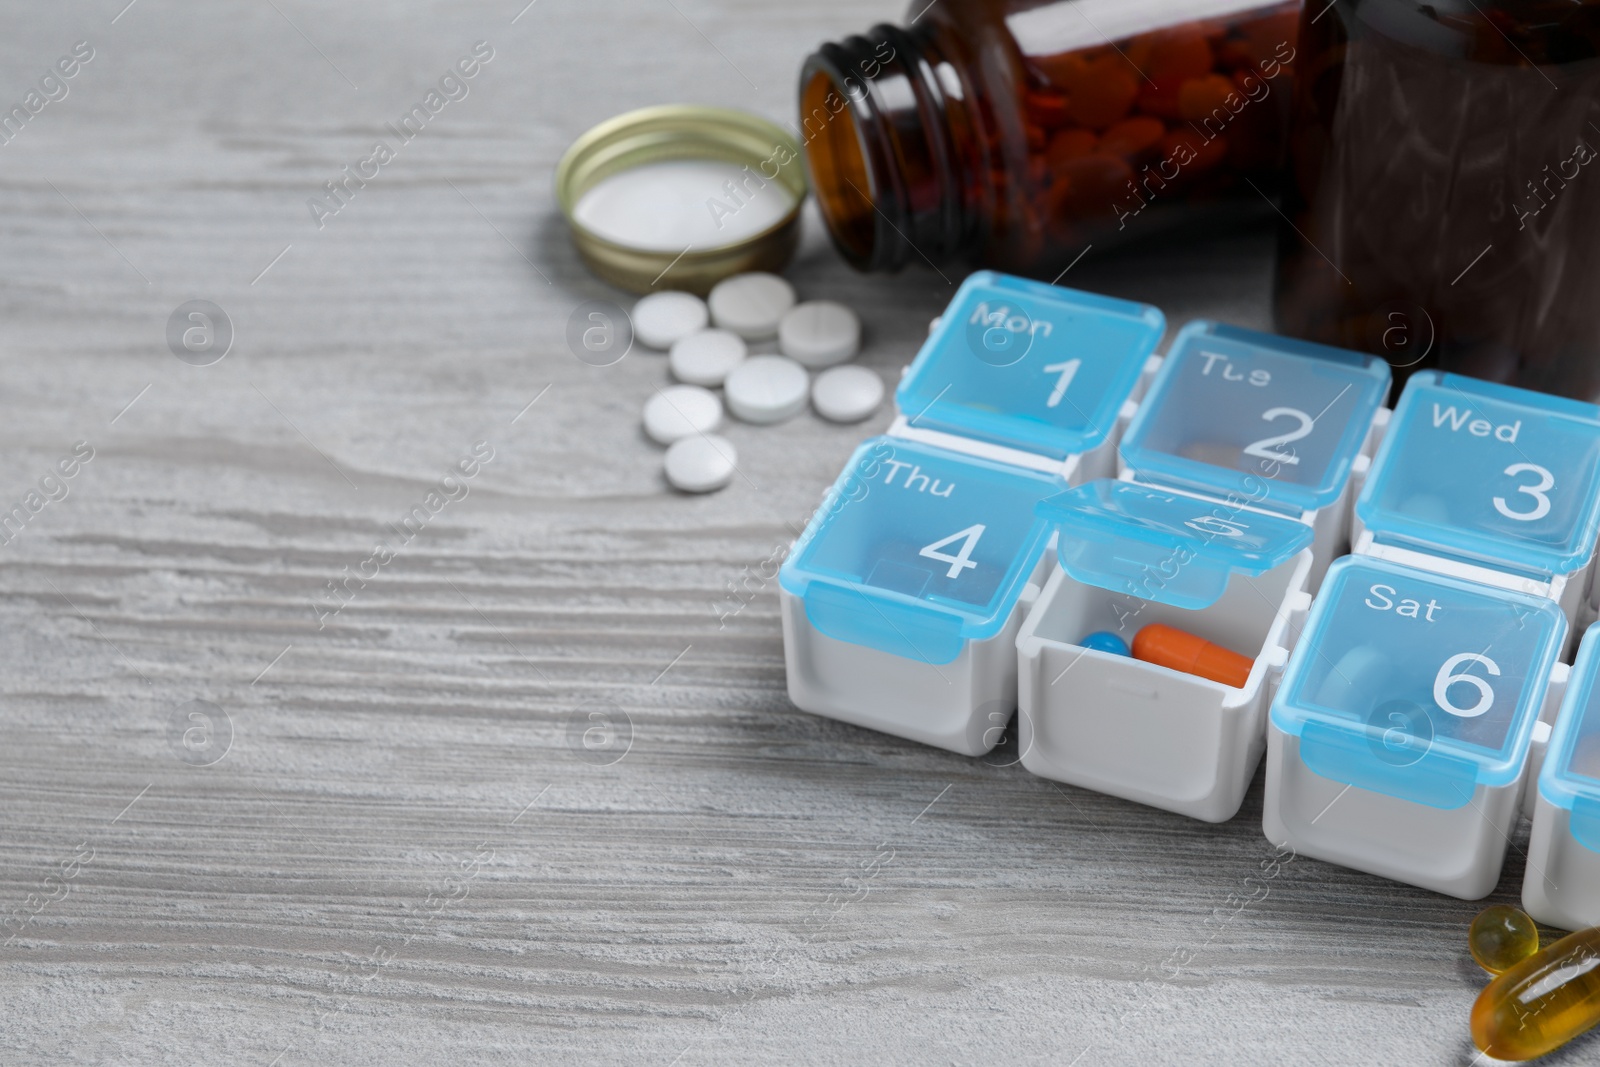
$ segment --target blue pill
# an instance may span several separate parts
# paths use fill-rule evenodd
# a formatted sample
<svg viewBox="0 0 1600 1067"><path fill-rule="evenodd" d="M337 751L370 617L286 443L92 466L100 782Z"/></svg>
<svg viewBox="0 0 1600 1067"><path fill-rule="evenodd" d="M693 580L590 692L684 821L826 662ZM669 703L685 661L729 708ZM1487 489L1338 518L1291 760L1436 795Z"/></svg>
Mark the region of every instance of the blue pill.
<svg viewBox="0 0 1600 1067"><path fill-rule="evenodd" d="M1127 643L1117 635L1108 631L1099 631L1088 634L1079 643L1080 647L1127 657L1132 655Z"/></svg>

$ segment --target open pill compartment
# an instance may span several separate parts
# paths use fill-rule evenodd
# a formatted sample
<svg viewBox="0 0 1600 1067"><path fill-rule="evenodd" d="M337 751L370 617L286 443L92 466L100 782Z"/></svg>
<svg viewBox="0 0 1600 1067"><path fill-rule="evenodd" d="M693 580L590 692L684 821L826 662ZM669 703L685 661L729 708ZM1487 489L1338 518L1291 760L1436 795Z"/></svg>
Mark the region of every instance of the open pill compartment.
<svg viewBox="0 0 1600 1067"><path fill-rule="evenodd" d="M1567 620L1555 600L1523 591L1512 578L1497 586L1460 576L1461 568L1439 559L1431 570L1356 554L1333 564L1289 661L1269 718L1264 833L1275 845L1290 845L1299 853L1466 899L1480 898L1494 889L1521 804L1530 747L1542 714L1560 695L1567 672L1557 661L1567 634Z"/></svg>
<svg viewBox="0 0 1600 1067"><path fill-rule="evenodd" d="M1594 548L1600 528L1600 406L1436 371L1413 374L1401 396L1356 505L1356 550L1404 562L1415 562L1419 553L1513 574L1544 585L1574 625L1591 593Z"/></svg>
<svg viewBox="0 0 1600 1067"><path fill-rule="evenodd" d="M1593 625L1583 635L1538 777L1532 815L1532 827L1522 893L1523 908L1537 921L1575 931L1600 924L1600 705L1600 690L1596 684L1600 671L1600 625Z"/></svg>
<svg viewBox="0 0 1600 1067"><path fill-rule="evenodd" d="M1142 481L1222 498L1244 498L1255 507L1306 517L1316 531L1310 587L1314 592L1331 560L1348 550L1352 469L1367 450L1374 418L1388 392L1391 371L1382 358L1202 320L1188 323L1175 338L1121 444L1122 469Z"/></svg>
<svg viewBox="0 0 1600 1067"><path fill-rule="evenodd" d="M1307 520L1123 479L1089 482L1041 503L1039 510L1058 528L1058 564L1018 635L1019 752L1022 765L1032 773L1216 823L1235 815L1264 750L1264 715L1295 624L1308 608L1314 529ZM1085 635L1101 630L1129 633L1160 622L1252 657L1254 662L1244 687L1237 688L1144 661L1080 646Z"/></svg>
<svg viewBox="0 0 1600 1067"><path fill-rule="evenodd" d="M901 414L888 434L860 446L791 551L778 576L789 696L801 709L970 755L985 753L1002 739L1016 701L1016 634L1036 594L1052 529L1035 511L1038 502L1113 464L1117 439L1132 411L1129 402L1165 329L1161 313L1151 307L980 271L968 278L911 365L896 395Z"/></svg>

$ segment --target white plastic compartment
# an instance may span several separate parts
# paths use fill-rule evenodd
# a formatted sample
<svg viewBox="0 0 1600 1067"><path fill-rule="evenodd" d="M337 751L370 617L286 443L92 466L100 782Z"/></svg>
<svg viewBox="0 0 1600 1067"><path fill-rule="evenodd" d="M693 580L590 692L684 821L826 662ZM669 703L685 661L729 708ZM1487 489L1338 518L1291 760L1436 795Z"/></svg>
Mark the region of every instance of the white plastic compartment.
<svg viewBox="0 0 1600 1067"><path fill-rule="evenodd" d="M804 599L782 589L780 594L789 698L807 711L967 755L980 755L993 749L1002 738L1016 704L1015 641L1026 611L1038 594L1038 585L1026 584L1000 630L992 637L966 641L954 661L932 664L882 651L869 645L832 638L814 629L807 620Z"/></svg>
<svg viewBox="0 0 1600 1067"><path fill-rule="evenodd" d="M1208 321L1189 322L1176 336L1120 447L1121 472L1138 480L1222 499L1238 495L1260 508L1300 517L1315 530L1309 589L1315 592L1329 563L1349 548L1352 472L1370 458L1378 415L1392 380L1387 362L1378 357Z"/></svg>
<svg viewBox="0 0 1600 1067"><path fill-rule="evenodd" d="M1465 899L1478 899L1495 888L1521 805L1533 734L1557 691L1552 687L1567 621L1554 601L1517 590L1375 558L1351 556L1334 563L1298 640L1269 715L1263 832L1270 841L1300 853Z"/></svg>
<svg viewBox="0 0 1600 1067"><path fill-rule="evenodd" d="M1112 466L1117 442L1165 325L1157 309L981 271L968 277L902 380L895 397L901 414L889 435L865 441L810 522L779 573L789 697L804 710L967 754L985 753L1001 739L1015 703L1015 637L1035 596L1051 530L1034 511L1038 501Z"/></svg>
<svg viewBox="0 0 1600 1067"><path fill-rule="evenodd" d="M1600 669L1600 626L1591 626L1584 635L1535 787L1530 842L1522 892L1523 906L1536 921L1575 931L1600 924L1600 705L1600 687L1595 686Z"/></svg>
<svg viewBox="0 0 1600 1067"><path fill-rule="evenodd" d="M1547 582L1572 626L1581 620L1584 606L1593 602L1593 557L1600 526L1600 406L1436 371L1413 374L1396 408L1357 502L1351 540L1359 546L1367 534L1375 547L1415 551Z"/></svg>
<svg viewBox="0 0 1600 1067"><path fill-rule="evenodd" d="M1017 639L1019 748L1022 765L1032 773L1212 822L1226 821L1236 813L1262 754L1265 712L1298 623L1309 604L1312 527L1294 518L1225 505L1202 497L1159 490L1126 480L1086 485L1040 506L1056 509L1062 558L1031 610ZM1117 633L1129 642L1148 623L1165 623L1255 659L1242 690L1128 657L1082 648L1077 642L1097 630ZM1207 542L1201 532L1223 522L1242 532Z"/></svg>

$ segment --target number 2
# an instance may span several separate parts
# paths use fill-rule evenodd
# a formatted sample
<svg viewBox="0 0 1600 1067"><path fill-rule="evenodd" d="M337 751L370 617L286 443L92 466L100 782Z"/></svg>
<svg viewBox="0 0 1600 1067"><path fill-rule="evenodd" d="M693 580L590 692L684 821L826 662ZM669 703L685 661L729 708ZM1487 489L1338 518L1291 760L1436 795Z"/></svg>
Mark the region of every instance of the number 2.
<svg viewBox="0 0 1600 1067"><path fill-rule="evenodd" d="M1290 418L1299 421L1298 428L1282 435L1269 437L1250 444L1243 449L1244 455L1276 461L1286 465L1297 465L1301 458L1292 452L1276 451L1277 447L1302 439L1311 433L1314 426L1314 420L1302 410L1288 407L1275 407L1264 412L1261 417L1265 421L1274 421L1280 418Z"/></svg>
<svg viewBox="0 0 1600 1067"><path fill-rule="evenodd" d="M1041 369L1045 373L1059 374L1057 381L1046 402L1046 407L1053 408L1059 405L1070 385L1081 364L1081 359L1074 359L1046 366Z"/></svg>
<svg viewBox="0 0 1600 1067"><path fill-rule="evenodd" d="M1551 502L1545 493L1554 487L1555 481L1553 474L1543 466L1531 463L1517 463L1505 468L1504 474L1512 477L1525 473L1533 473L1539 476L1539 484L1518 486L1517 491L1532 496L1536 501L1531 511L1516 512L1510 509L1504 497L1493 497L1494 508L1503 516L1518 521L1534 521L1547 515L1551 509Z"/></svg>
<svg viewBox="0 0 1600 1067"><path fill-rule="evenodd" d="M951 579L959 578L966 568L976 568L977 564L969 558L987 527L983 524L976 524L932 543L922 548L918 555L951 565L945 576ZM958 539L962 539L963 543L958 553L953 556L938 550L950 545Z"/></svg>

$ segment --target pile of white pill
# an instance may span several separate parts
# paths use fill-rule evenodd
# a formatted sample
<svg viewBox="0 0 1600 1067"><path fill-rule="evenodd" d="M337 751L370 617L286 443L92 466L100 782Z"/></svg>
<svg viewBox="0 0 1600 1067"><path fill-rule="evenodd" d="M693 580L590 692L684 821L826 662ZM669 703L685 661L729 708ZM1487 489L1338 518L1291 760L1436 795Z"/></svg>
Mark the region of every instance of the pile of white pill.
<svg viewBox="0 0 1600 1067"><path fill-rule="evenodd" d="M798 302L793 288L785 279L769 273L746 273L727 278L712 289L706 302L688 292L664 291L644 296L635 306L632 317L635 338L650 348L667 351L670 373L679 384L658 389L643 408L645 433L667 447L663 469L670 485L687 492L709 492L728 485L736 471L737 455L731 443L715 432L722 424L724 409L743 422L774 425L800 414L809 403L822 418L841 423L858 422L874 414L884 399L884 385L877 373L859 366L842 366L859 351L861 327L855 312L841 304L825 300ZM780 354L750 354L749 345L775 341Z"/></svg>

